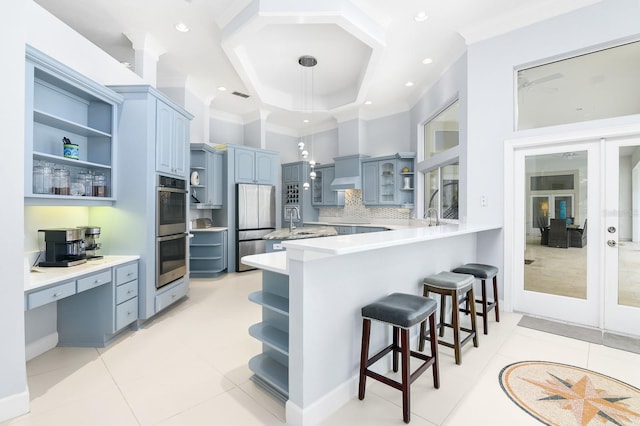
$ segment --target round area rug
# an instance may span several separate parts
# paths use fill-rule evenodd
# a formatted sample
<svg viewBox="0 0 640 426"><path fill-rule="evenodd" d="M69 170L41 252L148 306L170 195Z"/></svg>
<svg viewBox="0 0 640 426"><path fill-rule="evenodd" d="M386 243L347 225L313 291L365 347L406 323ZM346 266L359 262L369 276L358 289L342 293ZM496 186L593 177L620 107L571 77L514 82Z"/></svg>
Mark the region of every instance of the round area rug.
<svg viewBox="0 0 640 426"><path fill-rule="evenodd" d="M510 364L501 370L499 380L502 388L512 401L532 416L545 424L563 426L578 425L582 426L593 425L640 425L640 389L610 377L585 369L569 365L539 361L526 361Z"/></svg>

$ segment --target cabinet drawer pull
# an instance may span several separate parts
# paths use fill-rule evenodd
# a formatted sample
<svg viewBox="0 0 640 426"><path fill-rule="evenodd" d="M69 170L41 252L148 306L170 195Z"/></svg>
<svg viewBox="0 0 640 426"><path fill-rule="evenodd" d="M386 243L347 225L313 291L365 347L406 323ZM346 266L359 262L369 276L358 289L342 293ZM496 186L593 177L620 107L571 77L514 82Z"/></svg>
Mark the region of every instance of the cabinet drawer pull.
<svg viewBox="0 0 640 426"><path fill-rule="evenodd" d="M58 293L54 293L52 297L55 298L59 297L63 295L63 292L56 292Z"/></svg>
<svg viewBox="0 0 640 426"><path fill-rule="evenodd" d="M127 294L129 294L133 293L133 290L129 290L128 289Z"/></svg>
<svg viewBox="0 0 640 426"><path fill-rule="evenodd" d="M93 282L96 284L98 284L102 282L102 281L101 279L97 279Z"/></svg>
<svg viewBox="0 0 640 426"><path fill-rule="evenodd" d="M128 274L127 272L127 276L131 276L135 274L133 272L129 272Z"/></svg>

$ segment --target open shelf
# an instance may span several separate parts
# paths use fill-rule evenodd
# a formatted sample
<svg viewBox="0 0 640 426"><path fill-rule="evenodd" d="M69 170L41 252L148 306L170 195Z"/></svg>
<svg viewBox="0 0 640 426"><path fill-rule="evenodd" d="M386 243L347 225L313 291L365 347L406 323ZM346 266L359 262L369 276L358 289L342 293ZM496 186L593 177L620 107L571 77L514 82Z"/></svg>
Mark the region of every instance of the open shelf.
<svg viewBox="0 0 640 426"><path fill-rule="evenodd" d="M260 354L250 359L249 364L250 370L278 391L288 396L288 367L279 363L267 355L265 354Z"/></svg>
<svg viewBox="0 0 640 426"><path fill-rule="evenodd" d="M288 316L289 314L289 303L288 299L268 292L262 291L258 291L252 293L248 296L249 300L273 311Z"/></svg>
<svg viewBox="0 0 640 426"><path fill-rule="evenodd" d="M288 356L289 343L288 338L288 333L285 332L273 326L266 323L258 323L253 325L249 329L249 334L253 337L259 340L283 354Z"/></svg>
<svg viewBox="0 0 640 426"><path fill-rule="evenodd" d="M33 113L34 117L34 122L59 129L60 130L83 136L98 136L111 137L112 135L108 133L64 119L40 110L34 109Z"/></svg>

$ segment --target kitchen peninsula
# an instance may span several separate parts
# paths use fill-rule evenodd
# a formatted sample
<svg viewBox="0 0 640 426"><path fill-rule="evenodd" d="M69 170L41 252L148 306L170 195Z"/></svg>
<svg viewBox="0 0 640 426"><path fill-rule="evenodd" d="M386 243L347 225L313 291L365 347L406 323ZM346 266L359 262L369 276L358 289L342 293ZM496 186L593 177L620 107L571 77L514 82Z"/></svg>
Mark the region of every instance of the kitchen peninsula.
<svg viewBox="0 0 640 426"><path fill-rule="evenodd" d="M288 320L288 341L285 337L280 353L287 356L268 360L263 357L258 368L275 367L276 388L286 396L286 418L288 424L317 424L355 396L357 391L361 330L361 307L392 292L422 294L422 280L427 275L450 269L467 262L494 262L490 254L478 252L477 248L497 244L501 234L499 226L462 224L427 227L411 227L389 231L287 241L281 242L287 251L243 257L243 263L263 270L263 284L267 285L275 276L282 304ZM387 344L385 338L389 334L381 328L372 332L371 353ZM288 284L288 294L282 294L283 280ZM268 343L262 355L268 354Z"/></svg>

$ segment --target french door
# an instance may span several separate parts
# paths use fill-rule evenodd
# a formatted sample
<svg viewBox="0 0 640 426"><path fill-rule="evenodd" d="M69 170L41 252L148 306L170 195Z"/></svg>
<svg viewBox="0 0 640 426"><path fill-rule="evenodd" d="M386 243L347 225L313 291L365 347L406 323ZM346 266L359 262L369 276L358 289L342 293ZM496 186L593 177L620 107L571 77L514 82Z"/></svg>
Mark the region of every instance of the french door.
<svg viewBox="0 0 640 426"><path fill-rule="evenodd" d="M514 209L514 267L521 270L514 276L520 278L514 287L513 298L513 310L532 315L595 327L600 327L600 309L602 298L600 283L602 272L602 262L598 262L598 246L594 223L598 221L598 184L600 177L600 141L523 148L514 151L514 202L519 207Z"/></svg>
<svg viewBox="0 0 640 426"><path fill-rule="evenodd" d="M640 336L640 205L640 137L620 137L608 139L584 140L574 143L550 143L543 146L527 146L513 149L513 164L509 171L513 176L512 190L513 214L506 223L514 229L506 233L505 251L513 250L510 276L513 280L511 305L514 311L541 317L598 328L616 333ZM542 212L533 213L536 205L546 207L543 200L537 199L531 176L545 176L551 183L550 193L573 193L572 220L549 220L549 227L543 228L531 222ZM552 216L558 217L557 210Z"/></svg>
<svg viewBox="0 0 640 426"><path fill-rule="evenodd" d="M604 301L604 329L631 335L640 335L640 163L640 138L624 138L617 140L606 140L605 204L606 203L603 227L606 242L603 246L606 267Z"/></svg>

